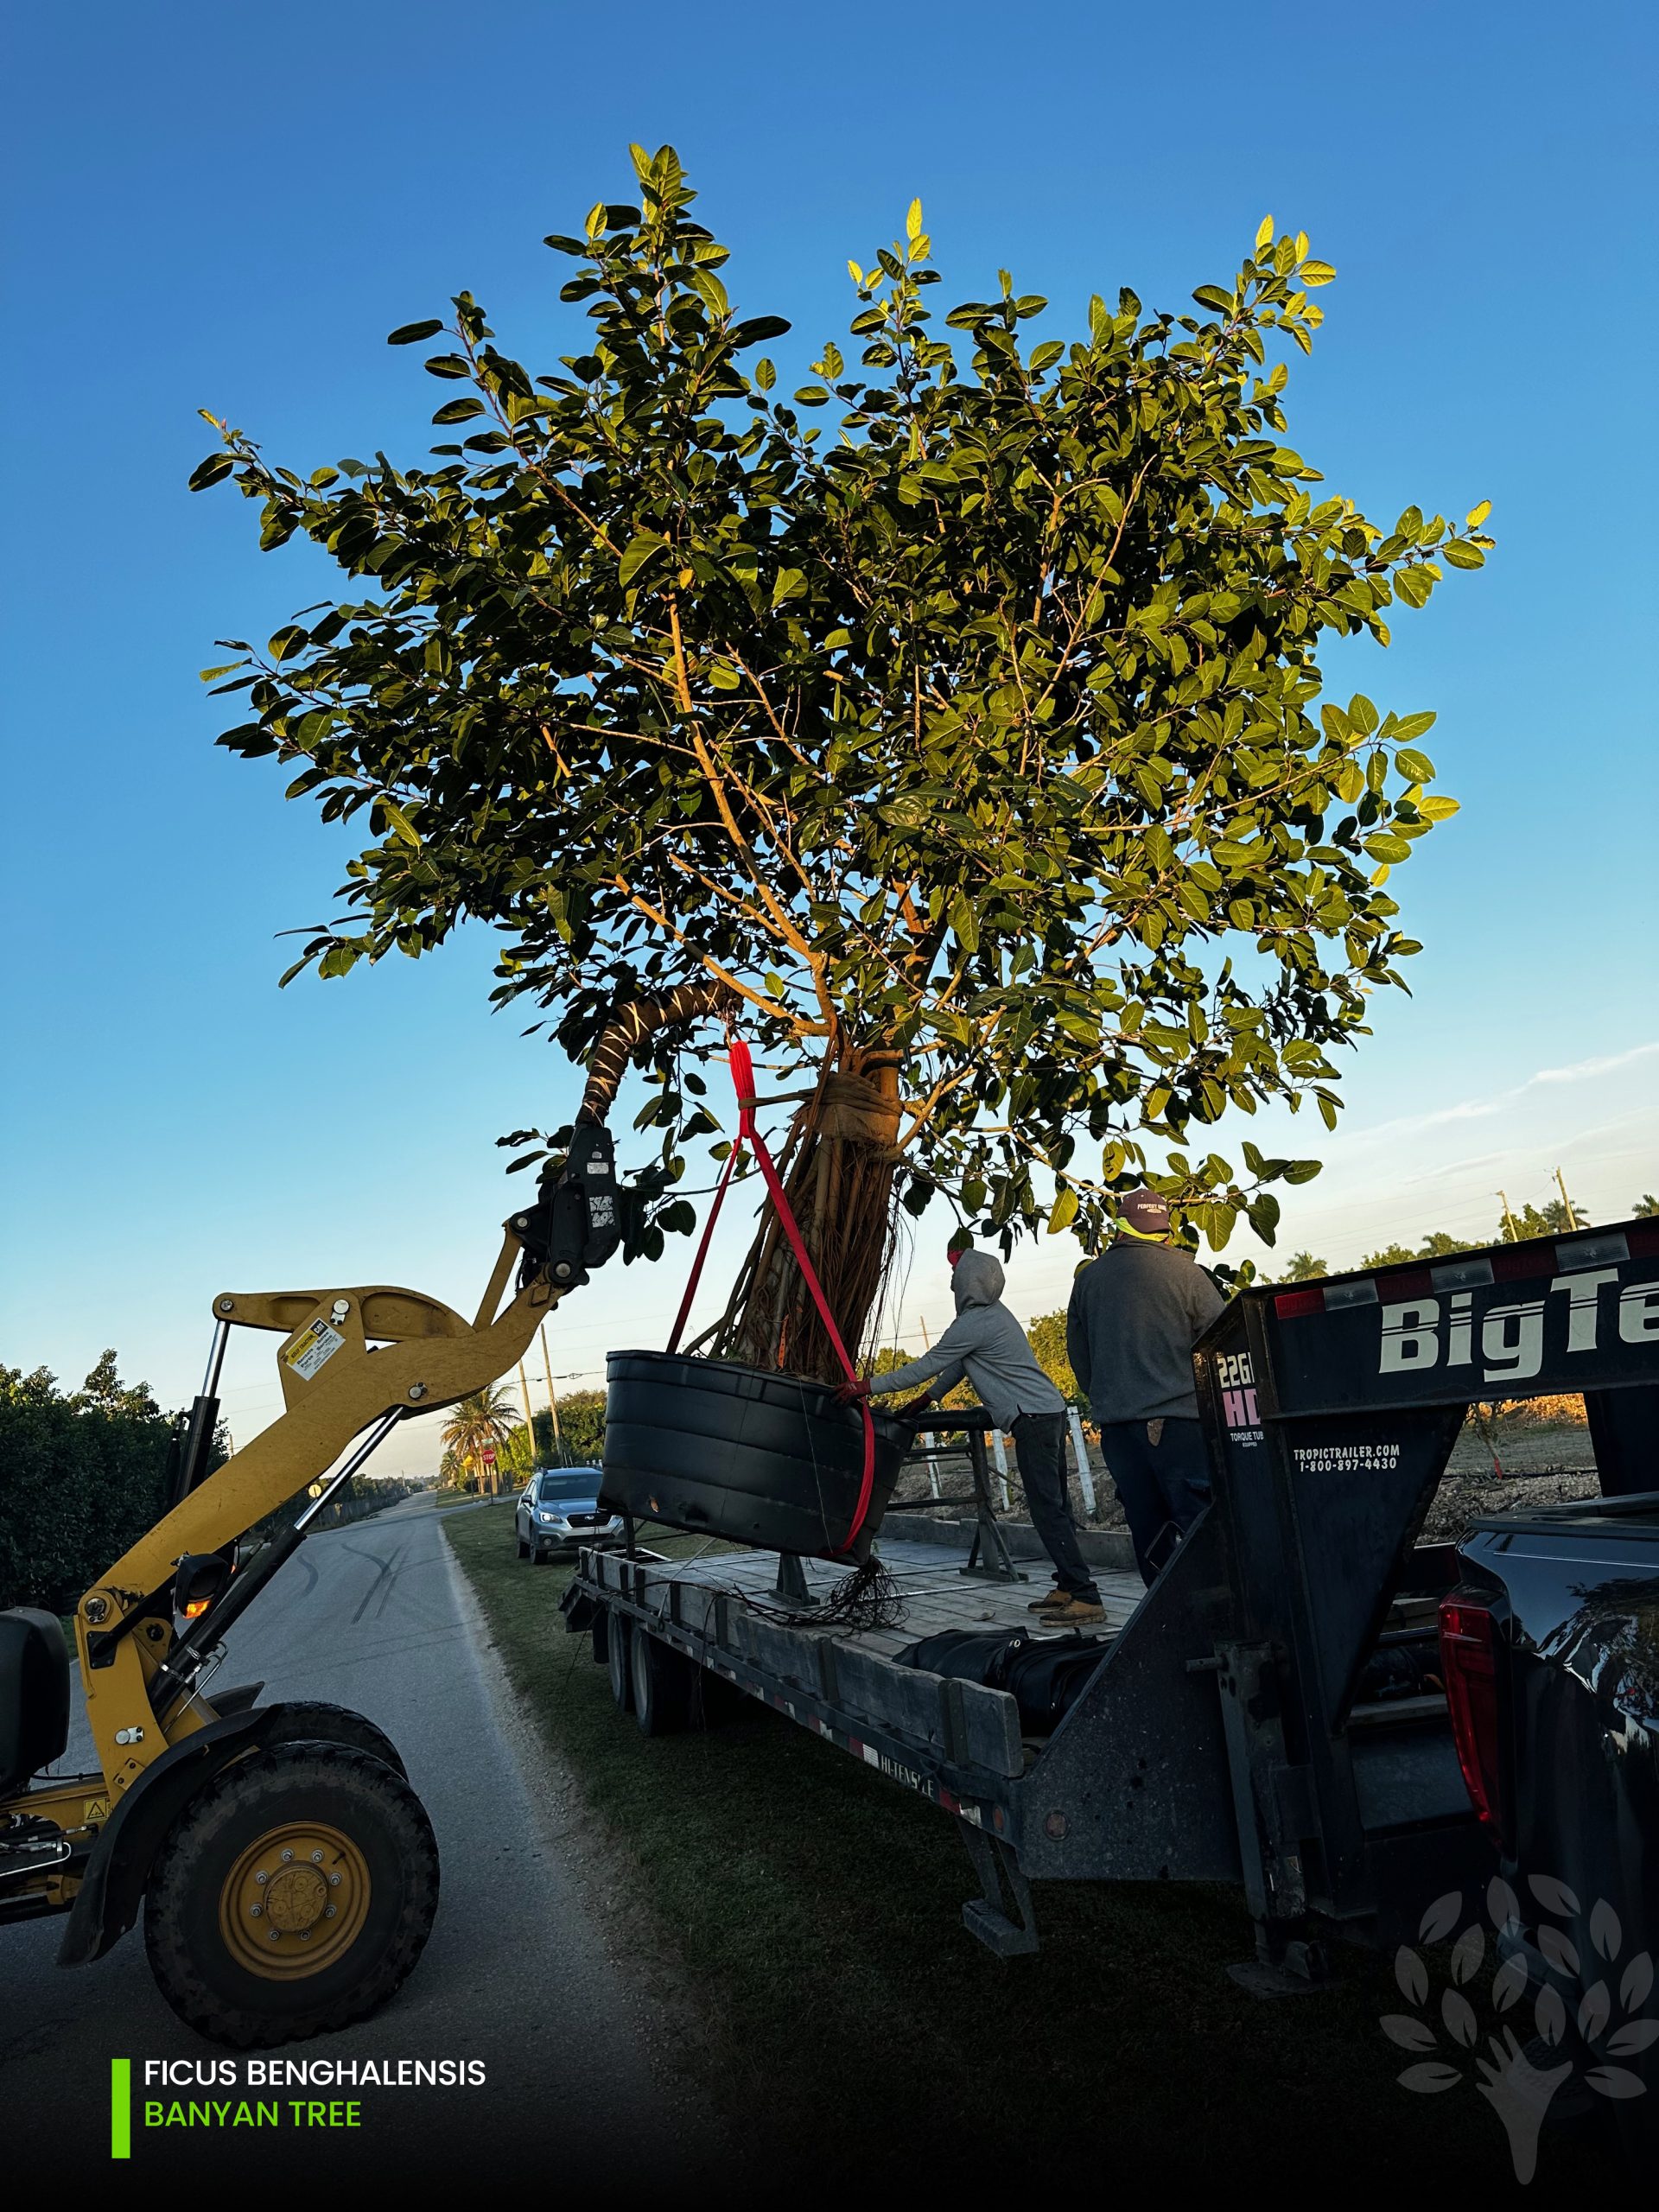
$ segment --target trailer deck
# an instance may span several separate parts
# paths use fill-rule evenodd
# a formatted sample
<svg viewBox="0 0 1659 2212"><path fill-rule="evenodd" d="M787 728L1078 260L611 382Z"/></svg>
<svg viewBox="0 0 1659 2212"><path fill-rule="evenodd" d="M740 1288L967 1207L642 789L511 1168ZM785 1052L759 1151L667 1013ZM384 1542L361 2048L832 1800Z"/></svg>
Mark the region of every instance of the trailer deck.
<svg viewBox="0 0 1659 2212"><path fill-rule="evenodd" d="M882 1535L875 1552L897 1586L892 1622L878 1629L814 1619L811 1610L836 1593L850 1569L830 1560L800 1560L795 1591L779 1589L777 1556L755 1551L703 1551L684 1560L597 1552L585 1570L594 1589L623 1597L632 1611L702 1664L736 1679L725 1662L758 1662L779 1682L825 1695L860 1719L915 1736L918 1751L949 1745L956 1733L939 1711L963 1697L988 1724L975 1740L998 1748L992 1772L1023 1773L1041 1738L1030 1738L1016 1762L1012 1749L1020 1732L1016 1703L1005 1693L895 1665L898 1651L948 1628L982 1630L1017 1628L1038 1640L1049 1634L1030 1600L1047 1585L964 1572L962 1554ZM1107 1625L1090 1637L1104 1649L1146 1595L1141 1576L1097 1574Z"/></svg>
<svg viewBox="0 0 1659 2212"><path fill-rule="evenodd" d="M593 1595L617 1604L685 1656L747 1688L787 1687L907 1741L922 1755L945 1753L959 1766L983 1760L989 1773L1003 1777L1022 1774L1035 1750L1021 1740L1016 1702L1009 1694L895 1664L898 1653L919 1639L945 1630L1021 1630L1037 1639L1048 1633L1029 1608L1039 1585L963 1571L963 1553L883 1536L875 1551L897 1586L891 1622L880 1627L812 1618L812 1607L830 1598L851 1571L843 1564L811 1560L791 1562L800 1580L793 1591L779 1587L777 1557L741 1548L703 1552L677 1560L642 1550L586 1554L582 1581ZM1093 1638L1104 1651L1146 1594L1137 1575L1098 1574L1107 1622Z"/></svg>

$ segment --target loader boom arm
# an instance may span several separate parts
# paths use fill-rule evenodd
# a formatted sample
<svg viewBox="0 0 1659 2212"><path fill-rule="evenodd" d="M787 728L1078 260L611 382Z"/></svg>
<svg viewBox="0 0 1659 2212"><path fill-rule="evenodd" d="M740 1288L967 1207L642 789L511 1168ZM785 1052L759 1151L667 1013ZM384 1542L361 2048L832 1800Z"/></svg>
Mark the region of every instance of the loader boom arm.
<svg viewBox="0 0 1659 2212"><path fill-rule="evenodd" d="M74 1629L90 1725L111 1796L118 1796L174 1743L213 1719L213 1707L188 1684L181 1694L170 1587L181 1557L218 1552L314 1484L372 1424L442 1408L492 1383L521 1358L544 1317L614 1246L614 1236L554 1244L575 1257L550 1266L544 1232L551 1200L512 1220L474 1320L420 1293L386 1286L220 1295L213 1301L215 1324L281 1332L276 1362L286 1408L280 1417L171 1508L81 1599ZM502 1304L521 1253L520 1287ZM188 1637L177 1657L189 1656Z"/></svg>

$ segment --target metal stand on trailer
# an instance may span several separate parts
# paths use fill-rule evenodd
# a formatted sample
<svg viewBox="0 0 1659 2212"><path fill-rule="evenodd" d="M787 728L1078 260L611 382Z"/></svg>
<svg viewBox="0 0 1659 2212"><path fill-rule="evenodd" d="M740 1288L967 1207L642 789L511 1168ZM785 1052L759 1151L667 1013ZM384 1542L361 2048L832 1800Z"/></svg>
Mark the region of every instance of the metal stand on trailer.
<svg viewBox="0 0 1659 2212"><path fill-rule="evenodd" d="M991 1414L977 1408L952 1414L927 1415L931 1433L962 1433L963 1441L958 1445L912 1454L912 1460L925 1458L932 1464L942 1459L967 1460L973 1486L971 1497L934 1495L914 1500L890 1500L886 1514L931 1510L943 1504L974 1505L976 1521L967 1563L958 1571L964 1575L1006 1582L1024 1582L1031 1578L1016 1566L1000 1526L992 1493L987 1440L994 1426Z"/></svg>

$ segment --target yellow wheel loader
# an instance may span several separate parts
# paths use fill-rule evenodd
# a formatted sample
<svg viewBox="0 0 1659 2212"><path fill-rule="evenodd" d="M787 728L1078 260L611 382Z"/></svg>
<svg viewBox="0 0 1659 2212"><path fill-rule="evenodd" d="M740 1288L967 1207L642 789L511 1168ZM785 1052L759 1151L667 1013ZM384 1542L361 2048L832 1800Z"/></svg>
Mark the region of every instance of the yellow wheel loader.
<svg viewBox="0 0 1659 2212"><path fill-rule="evenodd" d="M268 2044L336 2029L370 2012L396 1989L419 1960L436 1911L440 1866L430 1824L391 1743L365 1717L318 1702L257 1704L260 1685L207 1694L204 1680L229 1628L298 1548L314 1522L397 1423L486 1388L520 1359L546 1313L616 1249L622 1206L607 1131L584 1121L559 1172L525 1211L514 1216L474 1320L418 1292L381 1287L218 1296L207 1379L180 1439L170 1510L81 1598L73 1627L97 1770L48 1776L67 1751L71 1707L67 1649L57 1618L29 1609L0 1612L0 1923L67 1913L59 1963L80 1966L101 1958L143 1913L148 1955L159 1985L179 2015L206 2035L238 2047ZM276 1332L283 1414L210 1474L219 1369L231 1327ZM235 1570L238 1542L260 1522L316 1484L336 1470L296 1518Z"/></svg>

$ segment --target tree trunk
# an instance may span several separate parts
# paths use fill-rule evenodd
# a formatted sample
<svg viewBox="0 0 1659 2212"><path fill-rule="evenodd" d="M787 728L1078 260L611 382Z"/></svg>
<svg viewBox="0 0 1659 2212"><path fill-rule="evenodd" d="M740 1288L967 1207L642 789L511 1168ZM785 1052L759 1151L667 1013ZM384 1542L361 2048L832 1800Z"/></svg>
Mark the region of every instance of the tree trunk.
<svg viewBox="0 0 1659 2212"><path fill-rule="evenodd" d="M842 1341L854 1357L880 1295L892 1246L892 1198L899 1120L897 1056L887 1049L842 1047L838 1067L825 1064L815 1096L798 1109L778 1158L779 1176ZM716 1356L838 1383L844 1370L770 1200L710 1348Z"/></svg>
<svg viewBox="0 0 1659 2212"><path fill-rule="evenodd" d="M809 1255L848 1352L855 1357L881 1293L893 1245L893 1191L899 1121L898 1054L882 1045L855 1046L842 1037L827 1046L814 1096L797 1111L777 1158L779 1171ZM769 1198L721 1320L691 1348L747 1363L839 1383L844 1370ZM578 1120L605 1121L632 1055L646 1035L727 1011L734 1000L723 985L682 985L659 999L622 1005L591 1052Z"/></svg>

